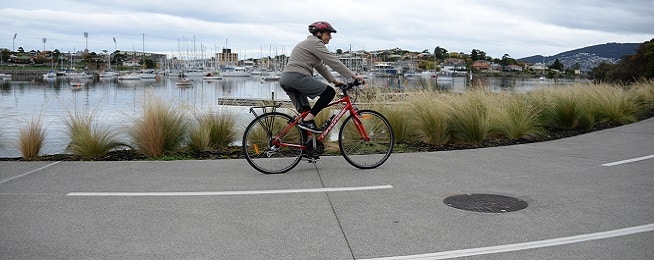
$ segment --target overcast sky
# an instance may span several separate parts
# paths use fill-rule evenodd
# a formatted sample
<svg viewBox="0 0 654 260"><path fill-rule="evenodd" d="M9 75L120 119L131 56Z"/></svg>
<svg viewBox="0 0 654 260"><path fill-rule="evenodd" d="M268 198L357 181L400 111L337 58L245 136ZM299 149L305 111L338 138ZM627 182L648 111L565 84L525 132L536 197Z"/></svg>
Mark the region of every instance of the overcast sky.
<svg viewBox="0 0 654 260"><path fill-rule="evenodd" d="M581 47L612 42L643 42L654 38L654 1L606 0L577 1L573 0L522 1L500 0L415 1L379 0L265 0L218 1L202 0L170 0L152 1L130 0L50 0L1 0L0 5L0 48L34 50L42 50L44 46L42 39L47 38L45 49L65 52L85 49L88 40L88 50L98 52L120 50L131 50L161 53L171 53L177 56L208 56L226 46L243 57L257 57L288 53L297 42L306 38L308 24L320 20L329 21L338 31L328 46L333 52L337 49L372 50L399 48L412 51L433 50L437 45L450 51L469 53L475 48L494 58L501 58L505 53L516 59L534 55L549 56Z"/></svg>

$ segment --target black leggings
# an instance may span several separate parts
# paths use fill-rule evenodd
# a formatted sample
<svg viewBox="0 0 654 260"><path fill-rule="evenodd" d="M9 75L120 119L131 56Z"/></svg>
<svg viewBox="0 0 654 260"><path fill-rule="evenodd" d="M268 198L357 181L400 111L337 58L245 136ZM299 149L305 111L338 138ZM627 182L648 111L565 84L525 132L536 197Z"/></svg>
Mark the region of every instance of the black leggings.
<svg viewBox="0 0 654 260"><path fill-rule="evenodd" d="M320 95L314 106L312 107L310 112L315 116L331 102L335 96L335 90L331 87L327 87Z"/></svg>

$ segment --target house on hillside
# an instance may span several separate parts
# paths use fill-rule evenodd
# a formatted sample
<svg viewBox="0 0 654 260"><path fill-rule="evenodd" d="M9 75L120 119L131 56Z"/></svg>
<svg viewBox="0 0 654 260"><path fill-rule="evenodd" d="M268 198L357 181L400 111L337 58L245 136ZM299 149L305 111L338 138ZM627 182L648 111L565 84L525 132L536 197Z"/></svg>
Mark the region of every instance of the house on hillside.
<svg viewBox="0 0 654 260"><path fill-rule="evenodd" d="M441 65L441 69L445 70L454 71L466 71L466 65L464 60L456 58L449 58L445 60L444 60L442 64Z"/></svg>
<svg viewBox="0 0 654 260"><path fill-rule="evenodd" d="M137 67L141 66L140 61L141 60L137 58L134 58L127 60L122 63L123 66L128 67Z"/></svg>
<svg viewBox="0 0 654 260"><path fill-rule="evenodd" d="M512 72L518 72L523 71L523 67L518 65L508 65L510 66L506 66L502 69L505 71Z"/></svg>
<svg viewBox="0 0 654 260"><path fill-rule="evenodd" d="M474 61L472 65L473 68L479 71L486 71L490 70L491 64L491 62L486 60L476 60L478 61Z"/></svg>

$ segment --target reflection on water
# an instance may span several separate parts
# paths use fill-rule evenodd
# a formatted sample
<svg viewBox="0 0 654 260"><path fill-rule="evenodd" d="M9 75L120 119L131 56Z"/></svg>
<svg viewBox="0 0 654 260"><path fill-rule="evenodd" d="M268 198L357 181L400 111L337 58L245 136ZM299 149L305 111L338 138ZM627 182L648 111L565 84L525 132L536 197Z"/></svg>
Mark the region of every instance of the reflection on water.
<svg viewBox="0 0 654 260"><path fill-rule="evenodd" d="M225 110L236 115L238 127L244 128L252 118L247 107L219 105L217 101L221 98L250 99L270 99L274 94L275 100L289 100L277 81L262 81L257 78L227 78L215 81L204 81L200 78L194 79L191 85L177 86L175 79L164 77L158 80L114 80L84 81L80 89L73 89L69 80L59 78L50 80L36 79L17 79L0 82L0 157L20 157L16 145L20 129L33 119L40 119L46 129L46 142L42 152L46 154L63 153L69 141L63 119L70 113L85 111L94 114L100 125L116 129L125 134L135 118L139 117L143 101L146 97L154 95L176 106L183 106L189 114ZM426 89L463 92L468 84L466 78L457 77L445 80L433 78L410 77L406 78L371 78L367 80L369 85L397 89ZM476 78L474 84L486 87L493 91L507 91L524 92L538 87L556 84L566 84L571 82L540 81L536 79L491 78ZM127 135L123 134L121 138L127 140Z"/></svg>

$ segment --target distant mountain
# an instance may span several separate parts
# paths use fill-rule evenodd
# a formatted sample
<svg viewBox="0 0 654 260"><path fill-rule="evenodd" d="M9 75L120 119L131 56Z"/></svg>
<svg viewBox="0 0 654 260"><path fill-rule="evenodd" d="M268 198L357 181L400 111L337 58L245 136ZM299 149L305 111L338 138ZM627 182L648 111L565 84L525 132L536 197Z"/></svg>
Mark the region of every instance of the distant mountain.
<svg viewBox="0 0 654 260"><path fill-rule="evenodd" d="M602 62L613 64L617 63L624 55L630 55L635 54L636 50L642 43L605 43L607 44L602 44L590 46L564 52L551 56L546 57L538 55L517 59L521 61L532 64L545 62L546 64L551 65L557 58L563 64L565 68L570 68L578 63L582 72L587 72L591 70Z"/></svg>

